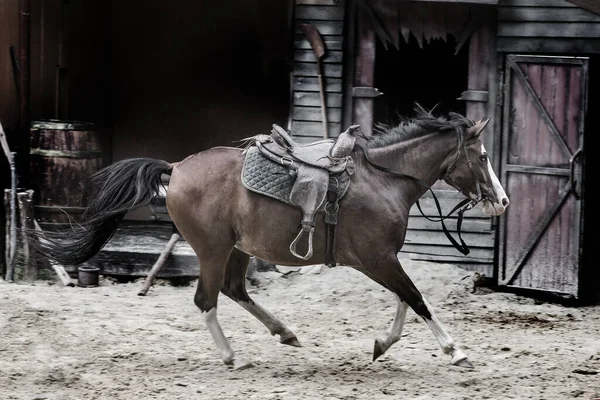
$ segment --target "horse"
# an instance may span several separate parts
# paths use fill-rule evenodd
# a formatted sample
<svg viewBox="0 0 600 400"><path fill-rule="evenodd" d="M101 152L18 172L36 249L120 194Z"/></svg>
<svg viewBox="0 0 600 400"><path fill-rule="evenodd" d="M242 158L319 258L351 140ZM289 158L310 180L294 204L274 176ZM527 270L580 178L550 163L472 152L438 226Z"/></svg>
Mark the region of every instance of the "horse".
<svg viewBox="0 0 600 400"><path fill-rule="evenodd" d="M96 188L79 223L45 241L41 250L46 257L58 263L76 265L89 260L109 241L127 212L135 208L149 205L161 188L163 174L171 175L165 200L168 212L177 229L198 256L200 271L193 302L200 309L224 365L236 369L248 367L251 363L236 355L217 320L217 300L221 292L256 317L282 344L300 347L299 339L283 322L250 297L246 289L246 273L251 255L276 265L302 266L324 263L325 226L321 218L317 218L314 234L315 252L307 261L291 256L287 246L295 237L300 210L281 201L255 193L242 186L241 177L246 148L218 146L202 151L175 162L149 158L131 158L118 161L97 172L93 178ZM409 307L427 324L445 354L450 355L451 365L472 368L472 363L439 321L431 306L404 271L397 255L404 243L410 208L436 182L441 179L456 189L490 216L501 216L509 205L509 200L492 167L482 141L483 132L488 120L472 121L457 113L436 116L422 108L416 115L395 125L379 125L374 135L361 137L350 153L355 166L346 194L340 200L334 252L340 265L356 269L392 293L396 297L397 307L389 333L374 340L373 360L377 359L401 338L404 321Z"/></svg>

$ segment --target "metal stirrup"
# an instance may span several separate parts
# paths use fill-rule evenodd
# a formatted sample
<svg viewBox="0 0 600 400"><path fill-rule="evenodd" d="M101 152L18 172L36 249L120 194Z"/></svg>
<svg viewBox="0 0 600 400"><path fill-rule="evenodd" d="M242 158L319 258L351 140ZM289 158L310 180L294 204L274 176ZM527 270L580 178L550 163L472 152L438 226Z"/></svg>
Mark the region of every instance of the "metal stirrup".
<svg viewBox="0 0 600 400"><path fill-rule="evenodd" d="M295 256L301 259L306 260L310 259L313 254L313 239L314 227L310 227L308 241L308 251L305 256L301 256L296 252L296 248L297 244L306 230L303 226L303 229L299 233L295 239L290 245L290 252Z"/></svg>

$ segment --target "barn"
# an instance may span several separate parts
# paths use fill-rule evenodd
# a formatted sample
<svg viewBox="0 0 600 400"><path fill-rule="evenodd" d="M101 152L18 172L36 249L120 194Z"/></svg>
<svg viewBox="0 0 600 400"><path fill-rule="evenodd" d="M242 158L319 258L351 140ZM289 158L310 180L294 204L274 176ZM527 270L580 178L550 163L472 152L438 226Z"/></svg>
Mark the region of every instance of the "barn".
<svg viewBox="0 0 600 400"><path fill-rule="evenodd" d="M48 224L65 221L60 209L78 212L87 175L102 166L125 158L142 156L177 161L192 153L219 145L239 145L238 139L269 131L273 122L285 126L288 110L291 3L266 0L243 4L235 0L219 2L184 0L121 1L89 0L2 0L0 4L0 119L11 150L15 152L18 188L32 188L36 218ZM109 249L96 261L115 274L146 274L169 239L172 229L160 210L145 209L127 216L129 226L114 243L135 241L135 247L125 246ZM197 263L189 248L179 242L169 265L187 266L186 274L197 273ZM5 189L11 187L9 164L1 160L0 181ZM165 276L182 273L166 268ZM8 209L0 216L3 220L11 214ZM0 273L6 270L1 260Z"/></svg>
<svg viewBox="0 0 600 400"><path fill-rule="evenodd" d="M486 147L513 204L501 218L488 218L474 209L466 214L461 235L472 251L465 257L452 247L437 223L429 221L414 208L402 257L438 262L451 262L480 273L502 289L533 291L585 302L593 298L600 273L590 263L592 207L583 207L591 195L589 175L597 160L586 156L595 146L598 119L593 113L600 74L600 5L595 0L466 0L462 1L402 0L296 0L274 3L264 0L247 5L227 0L218 4L185 0L137 2L11 0L0 3L0 117L16 159L20 187L34 187L40 174L31 168L31 127L41 121L88 121L96 141L95 155L104 164L139 155L174 160L216 145L235 145L236 140L267 130L273 122L285 126L300 141L320 140L325 132L333 138L351 124L360 123L363 133L373 134L379 124L390 124L411 113L415 101L437 112L458 111L472 119L489 118ZM109 246L95 262L117 274L145 273L171 235L169 221L151 221L165 217L151 209L128 215L121 242L134 241L138 251ZM195 257L178 242L165 271L165 276L177 276ZM318 58L301 28L304 23L315 27L323 40L325 53ZM454 190L440 183L434 188L446 212L460 200ZM438 217L432 198L425 195L421 203L426 216ZM10 187L9 168L0 171L4 187ZM147 229L149 242L141 243L138 233ZM456 228L456 219L449 218L448 227ZM39 213L42 199L34 200ZM80 190L81 181L68 190Z"/></svg>
<svg viewBox="0 0 600 400"><path fill-rule="evenodd" d="M599 122L593 110L598 101L597 82L600 78L600 3L596 1L533 0L410 1L391 0L296 0L294 10L295 34L291 108L288 129L306 141L321 137L323 131L318 96L318 64L322 63L329 132L338 133L352 123L359 123L364 133L372 134L378 125L397 122L399 116L409 116L415 102L439 112L457 111L472 119L491 118L485 144L513 205L501 218L487 218L475 211L469 212L462 227L464 240L471 246L471 253L464 257L449 242L438 223L429 222L413 207L408 237L400 256L423 260L459 263L465 268L484 274L503 289L548 293L582 301L595 295L594 283L598 283L598 270L589 261L591 209L583 207L591 192L589 176L595 165L594 157L584 158L597 140L594 134ZM326 50L319 62L299 26L310 23L321 33ZM454 191L439 182L435 187L445 211L450 211L459 199ZM431 198L424 197L424 214L433 217L438 215Z"/></svg>

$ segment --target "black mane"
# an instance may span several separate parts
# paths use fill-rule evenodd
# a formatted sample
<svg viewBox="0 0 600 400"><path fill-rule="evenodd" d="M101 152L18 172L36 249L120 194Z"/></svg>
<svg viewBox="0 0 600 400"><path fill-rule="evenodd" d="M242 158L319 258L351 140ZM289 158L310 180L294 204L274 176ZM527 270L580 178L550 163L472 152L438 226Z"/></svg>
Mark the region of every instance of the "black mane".
<svg viewBox="0 0 600 400"><path fill-rule="evenodd" d="M367 147L374 148L385 147L392 144L418 137L434 132L454 132L458 131L463 132L470 127L474 125L474 122L457 113L450 112L447 117L437 117L432 114L431 111L427 111L418 105L415 109L416 117L404 119L397 125L376 124L373 136L368 138Z"/></svg>

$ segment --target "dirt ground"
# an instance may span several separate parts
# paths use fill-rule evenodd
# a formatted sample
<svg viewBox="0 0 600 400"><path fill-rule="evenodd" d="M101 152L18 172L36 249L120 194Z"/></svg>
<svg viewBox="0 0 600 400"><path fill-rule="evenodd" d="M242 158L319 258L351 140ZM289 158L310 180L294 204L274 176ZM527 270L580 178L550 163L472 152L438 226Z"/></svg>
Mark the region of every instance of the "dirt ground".
<svg viewBox="0 0 600 400"><path fill-rule="evenodd" d="M442 353L427 326L410 310L402 339L377 361L372 362L373 339L386 333L396 308L393 296L359 273L349 268L308 267L304 273L256 272L249 290L254 299L280 318L294 331L303 345L302 349L279 344L257 320L223 295L219 305L219 320L238 355L253 361L255 367L236 371L223 365L198 309L193 305L194 283L178 287L159 281L144 298L136 295L143 282L115 283L105 278L97 288L64 287L57 283L40 282L24 285L0 282L0 399L42 400L101 399L370 399L600 399L600 307L569 308L504 293L491 293L487 289L471 294L471 273L452 265L407 261L404 267L425 295L456 342L465 350L475 367L471 370L450 366L450 357Z"/></svg>

